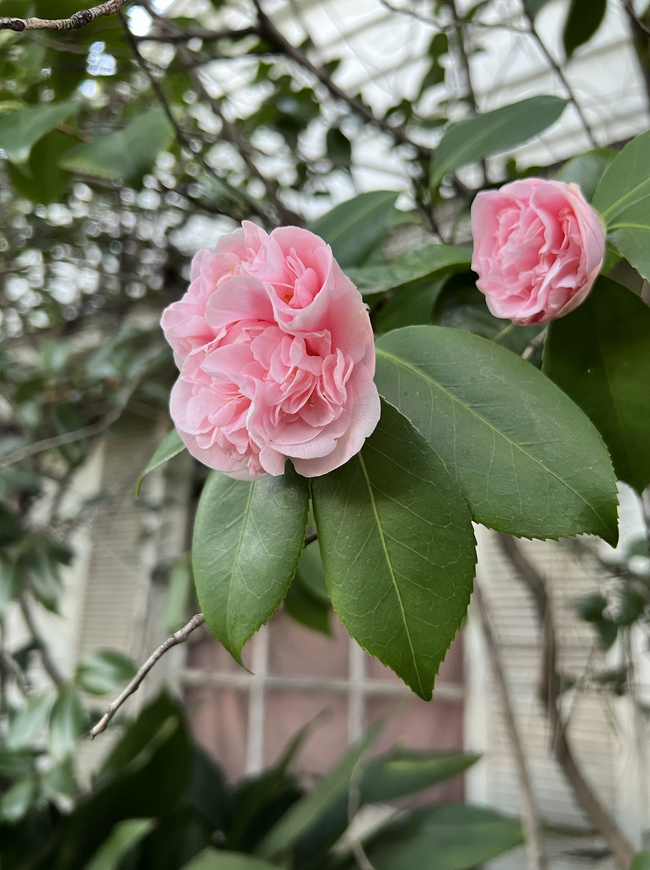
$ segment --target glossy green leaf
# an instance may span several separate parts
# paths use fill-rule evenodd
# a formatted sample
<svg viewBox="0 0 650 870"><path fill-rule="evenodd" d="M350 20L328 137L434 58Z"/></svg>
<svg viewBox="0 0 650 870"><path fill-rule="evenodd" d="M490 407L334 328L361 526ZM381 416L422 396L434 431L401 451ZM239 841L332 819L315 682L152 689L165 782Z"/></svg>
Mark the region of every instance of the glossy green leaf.
<svg viewBox="0 0 650 870"><path fill-rule="evenodd" d="M607 7L607 0L572 0L563 31L563 41L566 57L570 58L576 49L589 41L596 33L603 21Z"/></svg>
<svg viewBox="0 0 650 870"><path fill-rule="evenodd" d="M121 181L136 187L140 186L143 177L153 166L159 153L167 147L172 139L173 131L169 122L162 110L156 106L139 115L121 131L98 137L92 142L79 145L67 152L60 163L63 169L113 181Z"/></svg>
<svg viewBox="0 0 650 870"><path fill-rule="evenodd" d="M364 267L349 269L347 274L363 294L370 294L385 291L437 273L451 271L454 267L469 266L472 256L472 249L468 247L440 245L431 244L419 249L406 251L388 265Z"/></svg>
<svg viewBox="0 0 650 870"><path fill-rule="evenodd" d="M536 136L556 122L569 101L551 96L537 96L468 119L454 125L446 132L434 153L431 164L431 184L437 186L444 176L465 165L477 162L496 153L508 150Z"/></svg>
<svg viewBox="0 0 650 870"><path fill-rule="evenodd" d="M401 410L428 439L462 489L474 520L499 531L531 538L555 538L583 533L598 534L614 545L617 539L617 492L614 472L604 442L590 421L562 391L534 367L506 349L477 336L446 328L422 326L393 331L377 341L377 383L380 393Z"/></svg>
<svg viewBox="0 0 650 870"><path fill-rule="evenodd" d="M340 468L312 481L313 502L320 546L330 598L343 624L359 644L396 672L421 698L430 699L438 668L465 615L472 589L475 563L474 538L468 509L461 491L429 444L395 408L383 401L380 423L357 456Z"/></svg>
<svg viewBox="0 0 650 870"><path fill-rule="evenodd" d="M184 451L186 447L175 427L166 435L154 453L146 467L137 481L135 494L138 499L141 487L145 476L167 462L174 457Z"/></svg>
<svg viewBox="0 0 650 870"><path fill-rule="evenodd" d="M193 586L193 581L191 557L191 552L182 555L173 566L170 574L164 608L163 621L166 631L171 634L180 629L187 622L187 613Z"/></svg>
<svg viewBox="0 0 650 870"><path fill-rule="evenodd" d="M310 225L309 229L322 238L331 246L333 254L342 268L359 265L384 232L388 221L393 212L398 193L391 191L374 191L361 194L354 198L340 204Z"/></svg>
<svg viewBox="0 0 650 870"><path fill-rule="evenodd" d="M551 323L544 351L544 372L576 402L592 421L603 437L611 455L617 476L641 493L650 482L650 307L628 289L606 278L600 277L586 301L569 315Z"/></svg>
<svg viewBox="0 0 650 870"><path fill-rule="evenodd" d="M4 821L10 824L15 824L21 820L26 814L35 800L37 796L36 782L34 776L30 775L16 781L2 796L0 803L0 820Z"/></svg>
<svg viewBox="0 0 650 870"><path fill-rule="evenodd" d="M272 865L267 862L255 857L236 852L208 848L182 868L182 870L276 870L277 865Z"/></svg>
<svg viewBox="0 0 650 870"><path fill-rule="evenodd" d="M50 692L43 694L30 696L12 721L6 739L7 749L16 750L29 746L38 739L47 721L54 698Z"/></svg>
<svg viewBox="0 0 650 870"><path fill-rule="evenodd" d="M83 734L85 726L85 717L76 689L71 685L64 685L60 690L50 714L49 727L50 748L54 758L62 758L70 754L74 749L78 738Z"/></svg>
<svg viewBox="0 0 650 870"><path fill-rule="evenodd" d="M18 164L23 164L28 160L31 149L41 138L64 122L79 109L79 104L72 101L68 102L26 107L0 117L0 149L4 150L8 161Z"/></svg>
<svg viewBox="0 0 650 870"><path fill-rule="evenodd" d="M637 854L634 859L631 866L630 870L650 870L650 851L645 851Z"/></svg>
<svg viewBox="0 0 650 870"><path fill-rule="evenodd" d="M324 602L313 595L303 581L298 572L290 586L284 601L284 608L291 617L299 623L312 630L328 635L332 634L330 620L332 608L330 604Z"/></svg>
<svg viewBox="0 0 650 870"><path fill-rule="evenodd" d="M609 165L616 156L616 152L606 148L598 148L582 154L568 161L557 174L556 179L568 183L578 184L585 198L590 202L594 197L597 187Z"/></svg>
<svg viewBox="0 0 650 870"><path fill-rule="evenodd" d="M133 818L122 821L115 825L107 840L102 844L91 860L86 866L85 870L118 870L123 859L131 849L153 829L156 823L154 819L138 818Z"/></svg>
<svg viewBox="0 0 650 870"><path fill-rule="evenodd" d="M420 870L467 870L503 854L523 842L522 828L519 820L506 817L492 810L461 804L439 804L421 808L404 821L393 824L366 850L375 870L401 870L413 868Z"/></svg>
<svg viewBox="0 0 650 870"><path fill-rule="evenodd" d="M79 686L85 691L95 695L103 695L124 684L135 675L136 669L130 657L116 650L110 649L100 649L91 652L82 659L77 668L76 679Z"/></svg>
<svg viewBox="0 0 650 870"><path fill-rule="evenodd" d="M62 199L72 175L58 167L58 163L64 153L76 144L77 140L62 131L56 129L49 132L33 146L27 163L19 165L8 164L7 169L13 186L17 193L33 202L46 205Z"/></svg>
<svg viewBox="0 0 650 870"><path fill-rule="evenodd" d="M360 798L362 803L379 803L412 794L446 781L464 772L478 760L481 756L456 752L436 752L412 750L402 747L395 747L384 755L372 760L364 771L360 784Z"/></svg>
<svg viewBox="0 0 650 870"><path fill-rule="evenodd" d="M444 276L427 277L399 287L392 296L379 304L373 319L374 330L377 335L406 326L431 323L434 306L448 278Z"/></svg>
<svg viewBox="0 0 650 870"><path fill-rule="evenodd" d="M348 750L334 767L317 782L313 789L297 802L270 831L257 849L257 853L263 858L274 859L284 854L314 823L331 805L348 792L352 774L360 760L374 742L383 724L375 723L366 732L361 740L352 746Z"/></svg>
<svg viewBox="0 0 650 870"><path fill-rule="evenodd" d="M593 206L601 214L607 226L608 240L646 279L650 281L650 130L636 137L623 148L610 164L598 186L593 201Z"/></svg>
<svg viewBox="0 0 650 870"><path fill-rule="evenodd" d="M305 586L313 596L325 604L330 604L329 596L318 543L315 541L304 547L299 564L297 573Z"/></svg>
<svg viewBox="0 0 650 870"><path fill-rule="evenodd" d="M194 577L200 605L210 629L240 664L242 647L279 606L295 573L303 546L309 498L308 480L296 474L288 462L285 474L279 477L266 476L253 482L236 481L218 472L211 473L203 489L195 521L192 554Z"/></svg>

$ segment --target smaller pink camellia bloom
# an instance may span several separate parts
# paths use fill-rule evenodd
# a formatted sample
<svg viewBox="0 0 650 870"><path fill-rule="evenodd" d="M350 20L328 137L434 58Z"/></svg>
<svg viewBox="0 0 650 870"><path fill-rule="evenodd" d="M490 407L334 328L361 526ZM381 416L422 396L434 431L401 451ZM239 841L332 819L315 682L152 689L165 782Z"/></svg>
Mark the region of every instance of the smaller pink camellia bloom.
<svg viewBox="0 0 650 870"><path fill-rule="evenodd" d="M485 294L488 307L496 317L508 319L521 326L542 324L566 315L582 303L587 296L603 264L605 245L605 236L599 217L586 201L577 185L534 178L507 183L497 191L485 191L478 193L472 206L471 221L474 244L472 268L478 275L477 288Z"/></svg>
<svg viewBox="0 0 650 870"><path fill-rule="evenodd" d="M190 286L184 297L164 310L161 325L174 353L181 374L171 393L171 414L180 435L191 453L206 465L239 479L283 474L287 456L300 474L309 477L322 475L347 462L360 449L379 421L380 401L374 382L375 350L368 312L360 293L339 267L329 246L316 235L296 227L279 228L268 234L251 222L244 222L242 228L220 239L214 251L199 251L192 262Z"/></svg>

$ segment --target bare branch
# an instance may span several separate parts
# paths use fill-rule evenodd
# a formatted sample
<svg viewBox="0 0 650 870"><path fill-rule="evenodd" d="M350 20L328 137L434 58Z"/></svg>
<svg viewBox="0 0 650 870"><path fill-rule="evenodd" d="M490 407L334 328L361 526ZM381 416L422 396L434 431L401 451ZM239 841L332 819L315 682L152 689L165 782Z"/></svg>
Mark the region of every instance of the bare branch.
<svg viewBox="0 0 650 870"><path fill-rule="evenodd" d="M21 32L27 30L48 30L59 31L78 30L100 17L115 14L127 0L109 0L97 6L82 10L65 19L42 19L34 17L24 19L8 17L0 17L0 30L5 29Z"/></svg>
<svg viewBox="0 0 650 870"><path fill-rule="evenodd" d="M199 612L185 626L166 639L149 657L139 669L135 676L116 699L108 707L105 713L98 723L90 730L89 734L92 739L104 731L115 714L124 703L139 687L149 672L155 664L169 649L186 641L193 631L202 625L205 621L203 614Z"/></svg>
<svg viewBox="0 0 650 870"><path fill-rule="evenodd" d="M545 326L531 341L524 350L521 355L524 360L529 360L533 355L536 350L544 346L544 345L548 330L548 326Z"/></svg>
<svg viewBox="0 0 650 870"><path fill-rule="evenodd" d="M316 531L314 533L307 535L304 542L304 547L305 547L314 542L318 539L318 535Z"/></svg>
<svg viewBox="0 0 650 870"><path fill-rule="evenodd" d="M431 149L413 142L401 126L392 126L384 120L376 117L373 111L360 100L348 94L341 88L335 84L326 70L316 66L278 30L262 9L260 0L254 0L258 18L260 34L280 53L291 59L311 74L324 85L333 97L345 103L358 115L370 124L376 127L389 136L398 144L408 145L427 158L431 156Z"/></svg>
<svg viewBox="0 0 650 870"><path fill-rule="evenodd" d="M224 30L220 31L202 30L183 31L175 33L152 33L140 36L133 35L133 39L137 42L141 43L146 42L183 43L195 39L205 42L211 42L225 40L238 40L248 36L259 36L259 30L255 27L251 26L237 30Z"/></svg>
<svg viewBox="0 0 650 870"><path fill-rule="evenodd" d="M54 684L58 687L62 686L65 680L51 656L47 646L35 622L27 596L24 592L19 599L20 608L26 625L30 633L39 647L39 651L44 669Z"/></svg>
<svg viewBox="0 0 650 870"><path fill-rule="evenodd" d="M502 663L500 658L498 646L493 633L489 611L480 589L476 584L474 591L473 599L476 603L486 643L488 655L496 683L509 744L513 753L519 786L521 810L526 843L526 848L529 870L546 870L548 863L540 834L539 811L533 789L529 770L513 709Z"/></svg>
<svg viewBox="0 0 650 870"><path fill-rule="evenodd" d="M543 640L543 664L539 690L540 699L545 707L552 732L554 754L575 797L587 817L606 842L621 870L628 870L634 856L634 849L605 808L587 780L574 756L566 728L558 707L558 700L560 679L557 669L557 646L552 609L552 602L548 592L546 580L528 560L515 539L501 534L499 540L502 551L511 564L520 580L527 586L534 598L542 630Z"/></svg>

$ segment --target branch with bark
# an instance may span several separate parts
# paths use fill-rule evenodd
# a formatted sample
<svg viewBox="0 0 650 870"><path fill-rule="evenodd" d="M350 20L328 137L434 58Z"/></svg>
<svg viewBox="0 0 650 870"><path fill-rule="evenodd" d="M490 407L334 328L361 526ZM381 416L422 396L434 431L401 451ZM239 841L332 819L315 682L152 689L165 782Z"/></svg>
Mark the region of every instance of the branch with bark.
<svg viewBox="0 0 650 870"><path fill-rule="evenodd" d="M64 31L77 30L91 23L99 17L115 14L124 4L127 0L110 0L97 6L81 10L75 13L71 17L63 19L44 19L33 17L24 19L11 17L0 17L0 30L4 29L19 32L27 30L35 31L42 30Z"/></svg>
<svg viewBox="0 0 650 870"><path fill-rule="evenodd" d="M501 550L513 568L518 578L527 587L533 598L542 631L542 669L539 687L539 697L545 709L551 729L551 739L555 757L578 803L591 823L604 839L621 870L628 870L634 857L634 849L605 808L584 774L574 754L567 731L566 724L558 707L560 679L557 666L557 641L554 624L552 600L548 590L546 579L525 556L518 542L513 538L501 534L498 539Z"/></svg>
<svg viewBox="0 0 650 870"><path fill-rule="evenodd" d="M124 703L139 687L149 672L160 658L171 648L185 642L193 632L205 622L203 614L199 612L185 626L170 636L155 650L138 670L135 676L115 700L110 704L105 713L99 721L89 732L91 739L104 732L113 717Z"/></svg>

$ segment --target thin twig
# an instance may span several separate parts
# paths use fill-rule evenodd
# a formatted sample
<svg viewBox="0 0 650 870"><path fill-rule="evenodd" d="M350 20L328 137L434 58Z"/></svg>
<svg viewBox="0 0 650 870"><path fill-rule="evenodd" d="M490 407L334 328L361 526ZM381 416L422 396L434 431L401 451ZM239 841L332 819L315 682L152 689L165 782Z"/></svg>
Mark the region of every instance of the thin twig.
<svg viewBox="0 0 650 870"><path fill-rule="evenodd" d="M245 203L260 217L266 222L270 220L269 216L257 201L244 192L235 188L217 174L215 170L202 153L194 151L191 144L190 137L175 118L161 84L153 73L148 63L139 50L138 42L129 27L125 16L120 13L120 17L127 41L131 47L137 63L148 78L155 95L174 131L178 142L189 152L193 154L216 183L230 194L231 198ZM153 15L162 22L166 20L161 16L157 16L154 10L146 7Z"/></svg>
<svg viewBox="0 0 650 870"><path fill-rule="evenodd" d="M526 842L527 864L529 870L544 870L549 866L540 834L539 811L533 789L529 770L513 709L498 646L493 633L489 611L480 589L475 585L474 596L486 644L488 656L495 679L501 705L504 722L509 744L513 754L519 787L521 811Z"/></svg>
<svg viewBox="0 0 650 870"><path fill-rule="evenodd" d="M598 146L592 129L585 117L576 95L563 70L560 65L551 54L547 48L536 27L533 15L526 11L530 29L530 33L544 57L562 83L567 95L572 102L579 116L582 125L586 133L593 148L597 148Z"/></svg>
<svg viewBox="0 0 650 870"><path fill-rule="evenodd" d="M236 30L224 30L220 31L202 30L183 31L175 33L150 33L146 35L133 35L133 39L138 43L149 42L176 43L183 43L195 39L207 42L226 40L238 40L248 36L259 36L258 29L252 26Z"/></svg>
<svg viewBox="0 0 650 870"><path fill-rule="evenodd" d="M553 737L553 746L555 757L578 803L591 823L596 828L607 844L621 870L629 870L634 854L634 849L605 808L584 775L573 753L566 727L558 708L558 701L560 680L557 668L557 643L552 612L552 603L548 592L546 580L526 557L515 539L501 534L498 539L502 550L520 579L533 595L542 631L543 641L542 675L539 688L539 696L546 710Z"/></svg>
<svg viewBox="0 0 650 870"><path fill-rule="evenodd" d="M531 341L522 353L521 356L523 360L529 360L537 349L542 348L544 345L548 330L548 326L545 326Z"/></svg>
<svg viewBox="0 0 650 870"><path fill-rule="evenodd" d="M202 625L205 621L203 614L199 612L187 624L169 637L154 651L139 669L134 677L120 694L108 707L105 713L99 721L89 732L92 739L107 729L108 724L115 714L124 703L139 687L149 672L155 664L169 649L186 641L193 631Z"/></svg>
<svg viewBox="0 0 650 870"><path fill-rule="evenodd" d="M384 120L376 117L373 111L360 100L350 95L333 82L329 74L326 70L316 66L278 30L262 9L260 0L253 0L257 13L260 35L267 39L277 51L294 61L324 85L333 97L347 104L354 112L370 124L376 127L389 136L398 144L408 145L421 155L430 158L432 153L430 149L412 141L401 126L392 126Z"/></svg>
<svg viewBox="0 0 650 870"><path fill-rule="evenodd" d="M304 543L304 547L305 547L314 542L318 539L318 536L317 531L306 536Z"/></svg>
<svg viewBox="0 0 650 870"><path fill-rule="evenodd" d="M101 434L120 418L141 378L136 378L132 384L122 402L112 411L95 423L80 429L47 438L21 448L5 456L0 458L0 468L20 462L35 455L91 437Z"/></svg>
<svg viewBox="0 0 650 870"><path fill-rule="evenodd" d="M5 29L21 32L27 30L49 30L60 31L77 30L89 24L98 17L110 15L116 13L127 0L110 0L94 7L78 11L68 18L64 19L44 19L33 17L24 19L9 17L0 17L0 30Z"/></svg>
<svg viewBox="0 0 650 870"><path fill-rule="evenodd" d="M303 219L283 204L278 195L276 188L272 181L259 170L253 158L252 149L241 133L237 126L229 121L224 114L218 100L209 93L197 69L191 67L192 57L185 45L180 45L178 49L179 55L196 87L221 123L223 137L233 144L246 165L251 175L256 178L263 184L268 201L273 205L281 222L286 225L303 225Z"/></svg>
<svg viewBox="0 0 650 870"><path fill-rule="evenodd" d="M22 593L19 598L19 604L26 625L29 631L39 648L39 651L44 669L54 684L58 687L62 686L65 680L51 656L48 648L35 622L26 593Z"/></svg>

